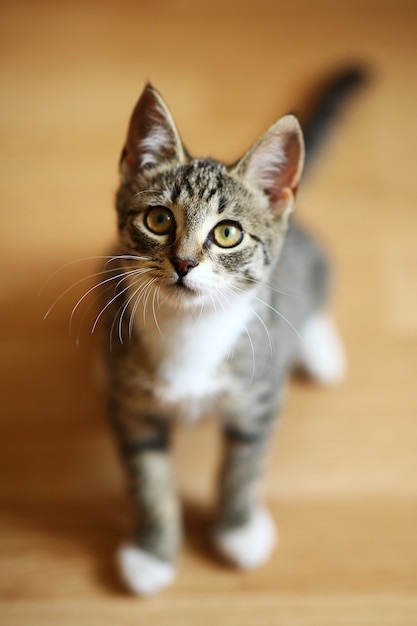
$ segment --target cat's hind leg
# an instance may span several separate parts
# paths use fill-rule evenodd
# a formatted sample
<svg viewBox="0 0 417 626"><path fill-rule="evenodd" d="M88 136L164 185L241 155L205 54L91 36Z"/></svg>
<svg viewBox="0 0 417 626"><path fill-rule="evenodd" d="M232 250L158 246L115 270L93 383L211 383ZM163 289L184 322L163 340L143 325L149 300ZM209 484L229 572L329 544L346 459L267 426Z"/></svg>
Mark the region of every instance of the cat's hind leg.
<svg viewBox="0 0 417 626"><path fill-rule="evenodd" d="M299 345L299 351L296 365L302 368L307 374L320 383L328 385L336 384L344 378L346 371L346 358L343 344L339 334L332 320L327 314L321 312L313 315L309 318L300 332L302 340Z"/></svg>

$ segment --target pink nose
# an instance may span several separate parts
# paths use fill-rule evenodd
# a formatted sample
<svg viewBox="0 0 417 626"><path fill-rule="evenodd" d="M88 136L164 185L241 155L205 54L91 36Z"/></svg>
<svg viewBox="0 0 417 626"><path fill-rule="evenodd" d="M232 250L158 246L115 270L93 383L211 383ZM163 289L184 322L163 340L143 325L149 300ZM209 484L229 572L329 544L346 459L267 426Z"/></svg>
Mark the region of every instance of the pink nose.
<svg viewBox="0 0 417 626"><path fill-rule="evenodd" d="M185 259L178 257L174 257L170 259L179 277L182 278L187 275L190 270L198 265L195 258L185 258Z"/></svg>

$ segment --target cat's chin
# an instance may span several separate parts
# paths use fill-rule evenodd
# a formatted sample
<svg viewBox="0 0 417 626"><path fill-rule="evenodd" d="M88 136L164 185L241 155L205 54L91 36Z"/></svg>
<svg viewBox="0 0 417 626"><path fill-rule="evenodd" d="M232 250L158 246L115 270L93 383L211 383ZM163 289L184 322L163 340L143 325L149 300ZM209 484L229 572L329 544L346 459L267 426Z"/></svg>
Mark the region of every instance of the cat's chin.
<svg viewBox="0 0 417 626"><path fill-rule="evenodd" d="M164 290L164 296L163 301L176 308L186 309L193 308L197 306L203 306L209 303L210 299L209 295L188 286L183 283L175 283L167 286Z"/></svg>

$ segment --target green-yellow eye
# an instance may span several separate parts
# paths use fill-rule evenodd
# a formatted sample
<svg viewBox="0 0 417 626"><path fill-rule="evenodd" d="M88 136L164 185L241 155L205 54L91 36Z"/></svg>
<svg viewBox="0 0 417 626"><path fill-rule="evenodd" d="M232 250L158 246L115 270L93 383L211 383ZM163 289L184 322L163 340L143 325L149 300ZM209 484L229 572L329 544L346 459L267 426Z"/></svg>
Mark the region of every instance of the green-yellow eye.
<svg viewBox="0 0 417 626"><path fill-rule="evenodd" d="M225 248L230 248L236 246L241 243L243 236L243 231L241 227L238 223L231 221L222 221L214 228L213 233L213 238L215 243L219 246Z"/></svg>
<svg viewBox="0 0 417 626"><path fill-rule="evenodd" d="M175 224L174 216L170 210L161 206L151 207L145 215L144 222L148 229L155 234L160 235L166 235L173 231Z"/></svg>

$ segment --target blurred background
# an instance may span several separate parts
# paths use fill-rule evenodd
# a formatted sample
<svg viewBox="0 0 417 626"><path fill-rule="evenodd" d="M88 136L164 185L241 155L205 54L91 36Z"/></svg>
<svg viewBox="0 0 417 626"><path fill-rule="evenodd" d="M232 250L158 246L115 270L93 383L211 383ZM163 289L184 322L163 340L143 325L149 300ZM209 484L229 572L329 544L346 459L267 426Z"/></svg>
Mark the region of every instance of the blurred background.
<svg viewBox="0 0 417 626"><path fill-rule="evenodd" d="M2 1L0 9L1 123L0 455L0 620L3 625L135 624L206 625L219 618L238 625L269 624L336 626L340 624L411 626L417 623L417 180L417 5L414 0L187 1ZM94 346L82 306L69 335L70 311L94 279L81 280L97 271L96 255L106 254L115 230L113 199L117 183L117 163L132 109L146 81L150 79L166 98L184 141L194 155L236 159L280 114L301 110L313 86L340 67L353 62L368 68L370 81L343 112L299 191L298 216L325 241L337 267L337 287L332 307L348 348L349 374L345 383L331 390L294 380L265 478L265 495L280 528L281 543L269 565L248 575L229 571L214 559L206 545L219 449L215 423L205 422L188 430L180 428L176 440L179 487L184 499L187 536L176 586L148 602L132 599L122 590L114 569L113 552L129 532L129 506L102 399L94 377ZM42 317L63 293L45 322Z"/></svg>

